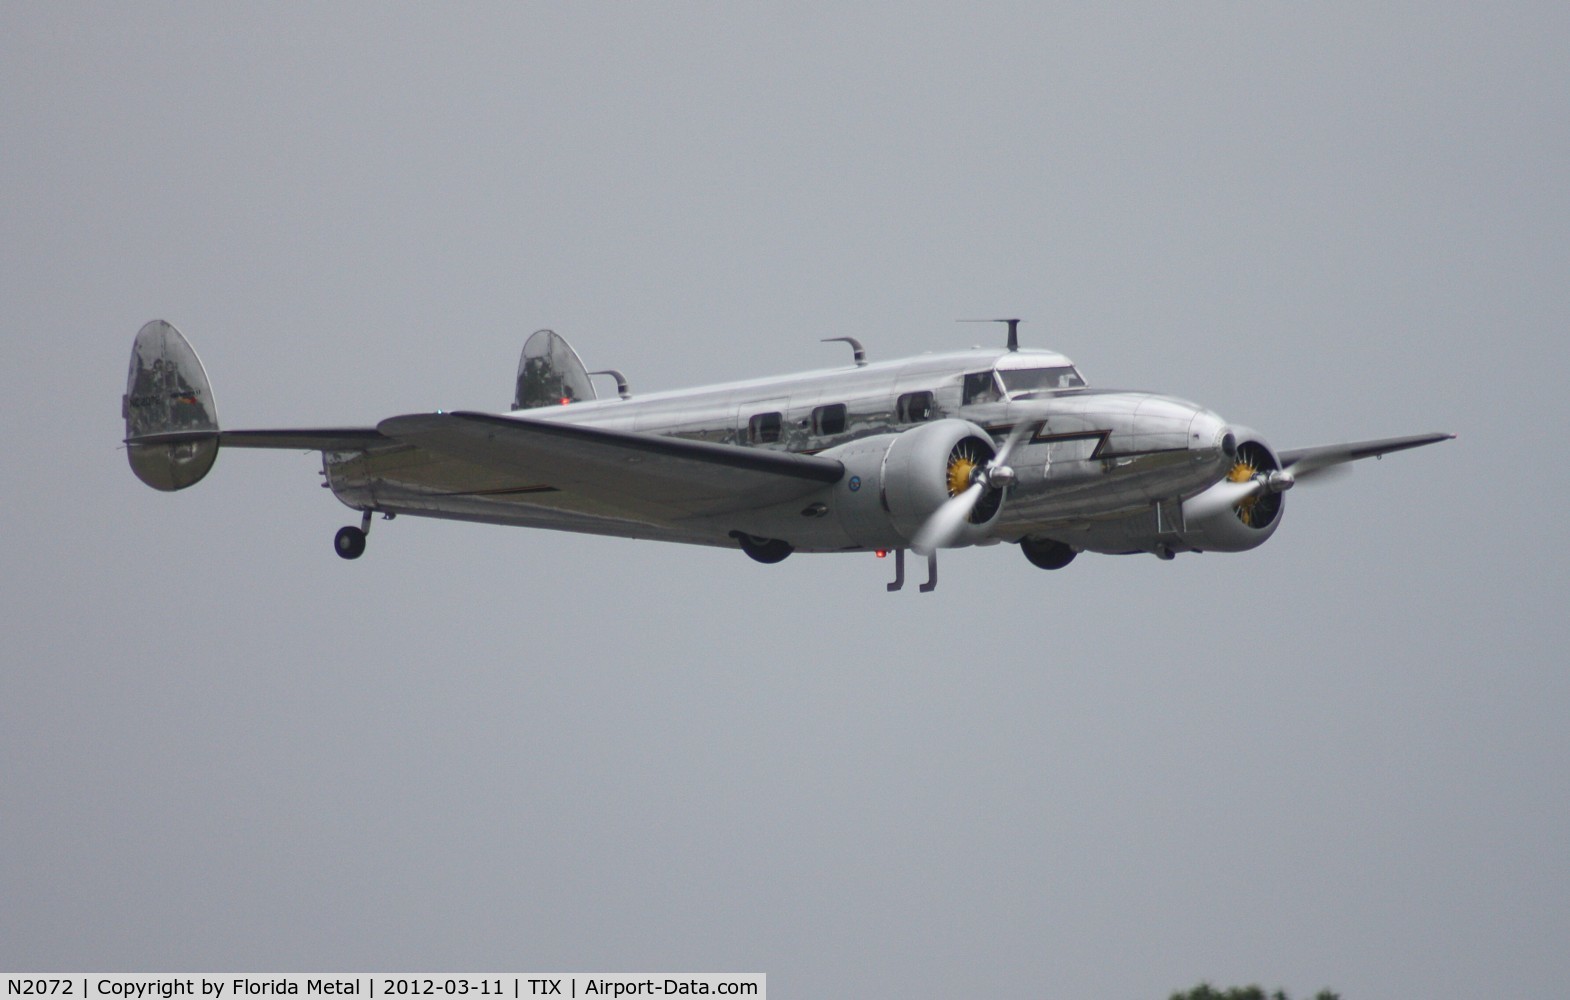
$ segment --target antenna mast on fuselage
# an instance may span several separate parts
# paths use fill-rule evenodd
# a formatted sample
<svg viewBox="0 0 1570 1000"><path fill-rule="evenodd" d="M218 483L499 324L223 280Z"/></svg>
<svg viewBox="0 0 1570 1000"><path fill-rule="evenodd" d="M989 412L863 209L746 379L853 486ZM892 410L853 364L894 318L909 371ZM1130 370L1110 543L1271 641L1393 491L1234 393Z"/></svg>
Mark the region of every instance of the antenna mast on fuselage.
<svg viewBox="0 0 1570 1000"><path fill-rule="evenodd" d="M856 338L847 336L823 338L820 342L844 342L850 345L853 351L854 364L858 367L864 367L867 363L865 348Z"/></svg>
<svg viewBox="0 0 1570 1000"><path fill-rule="evenodd" d="M1008 325L1007 340L1007 349L1011 352L1017 352L1019 348L1018 341L1018 325L1023 321L1019 318L997 318L995 319L963 319L958 322L975 323L1004 323Z"/></svg>

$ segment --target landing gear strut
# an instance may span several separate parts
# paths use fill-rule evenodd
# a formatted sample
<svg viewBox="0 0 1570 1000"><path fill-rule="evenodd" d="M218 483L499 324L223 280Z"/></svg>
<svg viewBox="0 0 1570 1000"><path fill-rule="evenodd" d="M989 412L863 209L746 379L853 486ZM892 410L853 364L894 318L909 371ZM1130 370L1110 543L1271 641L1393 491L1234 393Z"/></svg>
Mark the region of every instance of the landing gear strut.
<svg viewBox="0 0 1570 1000"><path fill-rule="evenodd" d="M372 515L371 511L367 510L363 512L361 526L345 526L336 533L334 541L335 552L343 559L350 560L359 558L365 551Z"/></svg>
<svg viewBox="0 0 1570 1000"><path fill-rule="evenodd" d="M903 588L905 580L905 571L904 548L894 549L895 561L895 580L885 586L889 592L896 592ZM923 593L929 593L935 590L937 585L937 557L935 551L927 555L928 575L928 580L919 586L919 591Z"/></svg>

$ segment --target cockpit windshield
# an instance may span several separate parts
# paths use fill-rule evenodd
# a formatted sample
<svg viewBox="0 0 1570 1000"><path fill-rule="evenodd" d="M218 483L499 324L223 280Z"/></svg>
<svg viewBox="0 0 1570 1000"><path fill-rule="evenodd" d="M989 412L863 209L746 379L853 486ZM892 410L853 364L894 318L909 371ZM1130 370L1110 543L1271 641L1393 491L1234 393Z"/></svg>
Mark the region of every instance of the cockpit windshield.
<svg viewBox="0 0 1570 1000"><path fill-rule="evenodd" d="M1086 384L1075 368L1071 366L1055 366L1053 367L999 370L998 374L1009 394L1024 392L1081 388Z"/></svg>

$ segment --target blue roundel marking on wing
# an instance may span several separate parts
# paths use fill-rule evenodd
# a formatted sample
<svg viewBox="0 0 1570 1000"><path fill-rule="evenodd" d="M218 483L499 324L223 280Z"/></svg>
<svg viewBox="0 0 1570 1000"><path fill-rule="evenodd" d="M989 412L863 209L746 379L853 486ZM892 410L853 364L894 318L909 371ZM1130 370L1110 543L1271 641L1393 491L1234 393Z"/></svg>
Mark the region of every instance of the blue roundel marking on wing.
<svg viewBox="0 0 1570 1000"><path fill-rule="evenodd" d="M861 484L861 480L859 476L853 476L848 480L848 487L851 492L859 491Z"/></svg>

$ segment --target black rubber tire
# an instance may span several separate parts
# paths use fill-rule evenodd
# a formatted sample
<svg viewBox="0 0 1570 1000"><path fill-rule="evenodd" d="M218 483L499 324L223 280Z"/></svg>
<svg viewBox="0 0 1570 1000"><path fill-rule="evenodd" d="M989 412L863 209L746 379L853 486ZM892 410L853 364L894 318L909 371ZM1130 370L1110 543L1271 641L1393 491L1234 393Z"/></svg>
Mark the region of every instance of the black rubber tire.
<svg viewBox="0 0 1570 1000"><path fill-rule="evenodd" d="M1079 554L1067 544L1049 539L1036 539L1026 538L1021 540L1020 547L1028 561L1041 569L1052 570L1064 568Z"/></svg>
<svg viewBox="0 0 1570 1000"><path fill-rule="evenodd" d="M345 526L337 532L334 542L335 551L341 558L350 560L359 558L364 552L367 544L366 535L360 528L353 526Z"/></svg>
<svg viewBox="0 0 1570 1000"><path fill-rule="evenodd" d="M736 537L741 548L749 557L758 562L766 564L779 563L793 553L794 547L786 541L775 539L763 539L737 532Z"/></svg>

